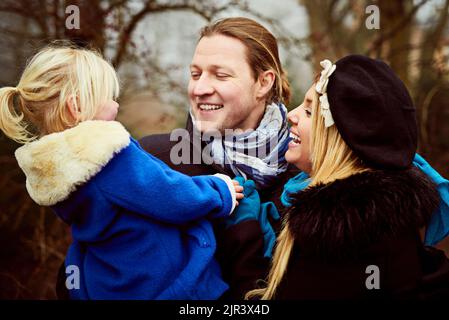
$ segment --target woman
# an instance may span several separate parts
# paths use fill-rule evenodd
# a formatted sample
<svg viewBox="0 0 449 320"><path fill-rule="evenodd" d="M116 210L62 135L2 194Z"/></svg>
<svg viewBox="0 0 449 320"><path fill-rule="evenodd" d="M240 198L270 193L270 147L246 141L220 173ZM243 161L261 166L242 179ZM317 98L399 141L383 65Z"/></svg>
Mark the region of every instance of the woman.
<svg viewBox="0 0 449 320"><path fill-rule="evenodd" d="M321 63L324 69L319 80L307 92L303 104L289 113L292 140L286 155L287 160L309 175L308 187L290 198L291 205L285 215L283 228L278 238L268 281L267 287L250 291L246 297L268 299L340 299L363 298L411 298L422 297L427 294L425 286L425 274L430 271L424 259L428 255L420 239L419 228L426 224L439 203L439 196L434 184L421 172L411 165L417 146L417 128L414 108L409 94L401 81L384 62L352 54L340 60L334 66L328 59ZM445 256L434 256L447 264ZM442 291L447 290L447 283L441 283Z"/></svg>

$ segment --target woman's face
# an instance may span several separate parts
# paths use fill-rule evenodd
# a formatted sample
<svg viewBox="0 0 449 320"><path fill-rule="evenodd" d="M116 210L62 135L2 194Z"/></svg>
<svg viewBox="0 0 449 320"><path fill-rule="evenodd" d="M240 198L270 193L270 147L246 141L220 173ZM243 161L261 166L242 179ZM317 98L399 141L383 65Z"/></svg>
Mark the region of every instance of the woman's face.
<svg viewBox="0 0 449 320"><path fill-rule="evenodd" d="M306 173L310 173L312 168L310 139L312 122L312 102L315 96L314 94L315 86L313 85L306 93L302 104L288 113L288 119L291 125L290 132L290 136L292 139L288 145L288 149L285 155L287 161Z"/></svg>
<svg viewBox="0 0 449 320"><path fill-rule="evenodd" d="M239 40L231 37L220 35L215 35L202 38L197 45L190 68L191 75L188 88L188 93L192 111L196 119L200 124L200 131L205 132L213 130L236 129L248 130L257 128L259 122L264 112L265 102L257 98L257 94L259 87L259 82L255 80L247 60L245 45Z"/></svg>

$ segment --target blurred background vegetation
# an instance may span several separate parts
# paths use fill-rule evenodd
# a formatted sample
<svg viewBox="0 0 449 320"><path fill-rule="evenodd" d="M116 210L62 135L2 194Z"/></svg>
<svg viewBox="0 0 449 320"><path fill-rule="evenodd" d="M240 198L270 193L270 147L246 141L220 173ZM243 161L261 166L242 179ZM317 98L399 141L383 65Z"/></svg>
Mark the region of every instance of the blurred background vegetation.
<svg viewBox="0 0 449 320"><path fill-rule="evenodd" d="M321 60L326 57L333 61L349 53L360 53L386 60L405 82L417 106L420 131L419 151L444 177L449 177L449 0L282 0L214 1L164 0L81 0L75 1L53 0L2 0L0 4L0 86L16 85L26 62L38 49L56 39L70 39L81 45L97 48L110 60L118 71L122 82L119 119L137 138L157 132L167 132L176 127L183 127L188 108L186 89L189 76L189 65L201 27L210 21L223 17L246 16L261 22L278 37L281 49L281 58L288 72L294 94L290 108L295 107L302 99L302 95L309 86ZM14 150L19 146L0 135L0 299L54 299L57 270L63 260L70 241L70 230L47 209L37 206L27 195L23 175L14 158ZM65 24L70 13L65 12L68 5L77 5L80 10L80 29L66 29ZM380 28L370 30L365 26L372 12L366 12L367 6L375 4L380 10ZM447 241L439 247L449 248Z"/></svg>

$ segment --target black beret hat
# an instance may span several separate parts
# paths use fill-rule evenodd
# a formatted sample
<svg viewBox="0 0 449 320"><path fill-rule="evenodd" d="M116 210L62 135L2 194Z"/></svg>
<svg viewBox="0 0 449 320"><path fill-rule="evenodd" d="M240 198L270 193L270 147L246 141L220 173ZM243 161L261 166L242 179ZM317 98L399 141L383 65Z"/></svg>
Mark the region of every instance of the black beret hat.
<svg viewBox="0 0 449 320"><path fill-rule="evenodd" d="M398 78L390 67L382 61L359 55L349 55L335 62L336 68L329 78L327 92L331 113L338 130L347 145L368 165L375 168L388 169L402 169L410 166L417 148L417 127L415 109L411 98L403 82Z"/></svg>

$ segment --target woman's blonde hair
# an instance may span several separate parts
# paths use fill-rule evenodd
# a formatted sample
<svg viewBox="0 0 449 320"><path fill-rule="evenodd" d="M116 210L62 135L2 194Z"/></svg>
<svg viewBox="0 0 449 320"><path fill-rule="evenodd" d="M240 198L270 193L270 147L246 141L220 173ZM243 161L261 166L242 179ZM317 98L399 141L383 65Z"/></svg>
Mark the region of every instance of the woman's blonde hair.
<svg viewBox="0 0 449 320"><path fill-rule="evenodd" d="M112 66L102 58L98 52L73 46L66 43L63 47L51 45L38 52L28 63L17 86L0 88L0 129L10 138L20 143L27 143L43 135L64 130L75 125L79 122L93 119L99 108L108 100L115 100L119 94L119 85L116 73ZM79 112L79 118L74 121L67 106L69 99Z"/></svg>
<svg viewBox="0 0 449 320"><path fill-rule="evenodd" d="M234 38L241 41L247 49L246 54L246 58L256 80L262 71L272 70L275 74L275 78L273 86L267 97L267 103L278 102L288 105L291 95L290 86L286 72L282 67L279 57L279 53L277 41L273 34L260 24L253 20L242 17L233 17L219 20L203 28L200 34L200 38L216 35L222 35Z"/></svg>
<svg viewBox="0 0 449 320"><path fill-rule="evenodd" d="M339 133L335 125L325 128L324 119L320 114L319 94L313 89L312 110L312 122L310 152L311 156L312 168L310 175L310 182L309 187L322 183L329 183L338 179L342 179L354 174L368 170L361 161L346 144ZM253 298L270 299L274 298L277 289L286 271L294 241L288 222L288 217L289 213L287 211L284 221L282 229L278 237L268 278L266 287L253 290L247 293L245 298L249 299Z"/></svg>

